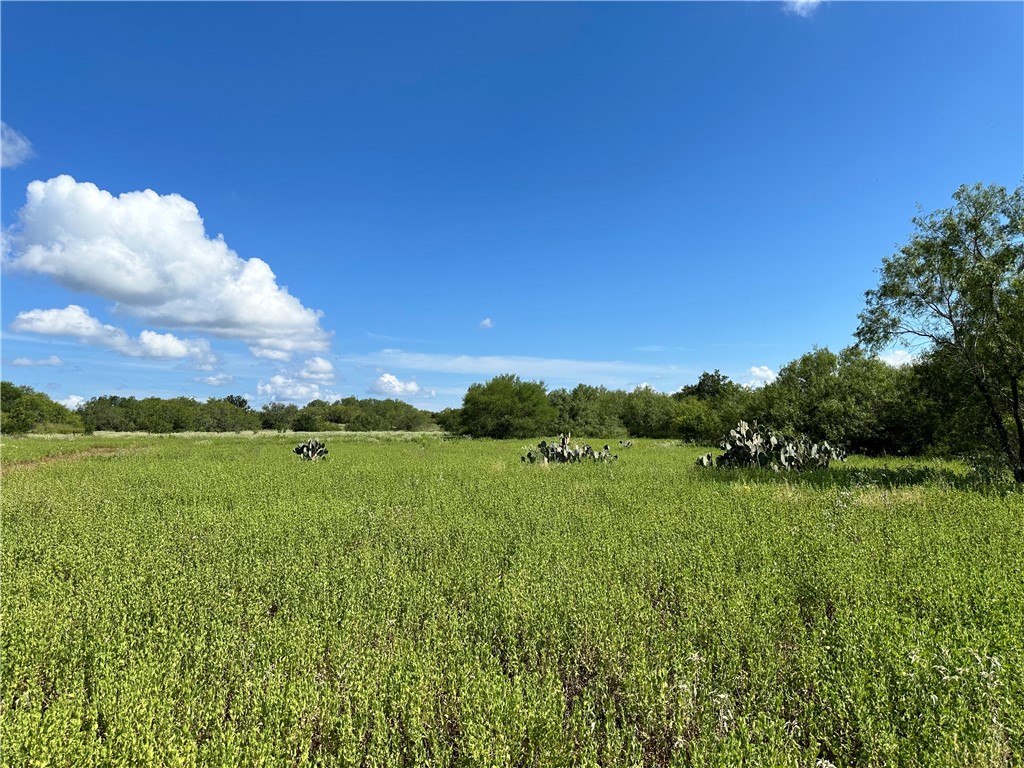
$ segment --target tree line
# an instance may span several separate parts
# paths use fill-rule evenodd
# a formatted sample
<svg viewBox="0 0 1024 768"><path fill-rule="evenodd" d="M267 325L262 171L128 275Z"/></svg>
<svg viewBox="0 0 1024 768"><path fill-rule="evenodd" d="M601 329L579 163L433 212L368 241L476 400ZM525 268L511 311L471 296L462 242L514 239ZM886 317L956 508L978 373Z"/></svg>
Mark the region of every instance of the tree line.
<svg viewBox="0 0 1024 768"><path fill-rule="evenodd" d="M523 437L556 430L598 435L627 434L713 442L739 419L758 419L774 429L839 442L855 452L909 454L927 451L989 454L1011 469L1017 482L1024 483L1024 186L1010 192L1000 185L963 185L953 194L953 206L913 218L914 230L907 244L882 261L878 286L868 291L855 334L858 344L837 354L819 348L786 365L775 381L756 391L745 390L717 372L705 373L697 383L667 397L644 387L627 394L582 386L547 393L542 382L522 382L510 374L470 388L461 409L444 412L438 417L446 429L479 435ZM924 352L913 366L891 368L872 355L895 341L915 344Z"/></svg>
<svg viewBox="0 0 1024 768"><path fill-rule="evenodd" d="M470 386L460 407L431 413L397 400L347 398L330 403L316 399L302 407L273 401L255 411L241 395L199 401L186 397L166 399L111 396L95 397L72 411L31 388L3 382L0 400L0 428L4 433L113 431L163 433L183 432L300 431L417 431L441 429L453 434L482 438L531 438L565 433L592 438L653 438L676 439L704 445L714 445L740 419L758 422L779 431L840 443L852 452L870 455L979 454L993 445L994 431L987 425L984 399L973 389L970 374L952 355L939 349L901 367L893 367L853 345L836 354L827 348L814 349L783 367L773 382L755 389L738 384L718 370L703 373L696 382L668 395L644 386L628 392L583 384L549 391L543 381L525 381L510 373Z"/></svg>
<svg viewBox="0 0 1024 768"><path fill-rule="evenodd" d="M781 432L837 442L853 452L869 455L972 454L983 452L992 443L980 400L972 395L966 374L948 355L932 354L896 368L854 346L835 353L826 348L812 350L783 367L774 381L756 389L740 385L718 370L703 373L697 382L668 395L644 386L628 392L581 384L572 389L548 390L543 382L525 381L510 373L470 387L460 409L449 408L434 416L444 430L474 437L525 438L563 433L595 438L634 437L677 439L704 445L716 444L740 419L758 422Z"/></svg>
<svg viewBox="0 0 1024 768"><path fill-rule="evenodd" d="M756 391L739 385L715 370L670 395L643 386L629 393L585 385L548 392L543 382L523 381L511 373L468 388L462 406L431 414L397 400L340 400L330 404L316 400L303 407L272 402L256 413L240 395L211 400L103 397L91 400L72 412L32 389L4 382L0 403L0 429L6 432L70 429L164 432L269 429L304 431L328 429L371 430L414 430L436 428L473 437L523 438L567 432L594 437L624 436L683 439L706 444L715 442L740 419L756 420L773 429L843 444L850 451L869 454L988 453L998 457L1024 484L1024 186L1010 192L998 185L960 186L951 207L912 219L915 229L908 243L882 262L878 287L867 292L856 332L857 344L839 352L817 348L784 366L775 380ZM923 352L913 364L895 369L874 355L893 341L916 342Z"/></svg>
<svg viewBox="0 0 1024 768"><path fill-rule="evenodd" d="M257 430L296 431L418 431L438 429L432 414L398 400L360 399L351 397L328 403L322 400L314 400L304 406L274 402L266 404L257 412L242 395L233 395L200 402L188 396L168 399L113 396L96 397L71 410L31 388L4 381L0 393L0 430L4 433L64 433L108 431L164 433L187 432L237 432Z"/></svg>

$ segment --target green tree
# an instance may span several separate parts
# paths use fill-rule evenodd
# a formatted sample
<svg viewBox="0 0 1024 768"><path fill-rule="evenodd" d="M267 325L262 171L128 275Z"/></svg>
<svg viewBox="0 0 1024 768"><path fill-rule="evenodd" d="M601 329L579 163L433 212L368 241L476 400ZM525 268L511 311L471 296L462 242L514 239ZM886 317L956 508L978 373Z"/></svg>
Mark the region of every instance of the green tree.
<svg viewBox="0 0 1024 768"><path fill-rule="evenodd" d="M694 396L677 397L678 393L671 395L675 401L675 414L673 418L673 432L683 440L704 444L715 444L729 429L722 429L721 421L710 402ZM734 421L731 426L736 426Z"/></svg>
<svg viewBox="0 0 1024 768"><path fill-rule="evenodd" d="M464 397L460 420L463 432L477 437L508 438L524 438L550 434L555 427L557 413L548 400L546 388L543 382L521 381L517 375L507 374L495 377L485 384L472 384Z"/></svg>
<svg viewBox="0 0 1024 768"><path fill-rule="evenodd" d="M253 411L241 408L236 404L226 399L210 398L201 407L197 427L200 431L217 432L236 432L258 430L261 426L261 417Z"/></svg>
<svg viewBox="0 0 1024 768"><path fill-rule="evenodd" d="M582 436L588 436L597 438L614 437L627 434L621 419L623 399L604 387L596 387L583 384L579 384L571 391L560 389L552 391L547 398L557 413L556 422L557 431Z"/></svg>
<svg viewBox="0 0 1024 768"><path fill-rule="evenodd" d="M136 430L154 433L170 433L174 431L174 426L166 407L167 401L154 397L150 397L138 401L135 405L135 415L134 420Z"/></svg>
<svg viewBox="0 0 1024 768"><path fill-rule="evenodd" d="M88 431L134 431L138 429L134 419L133 410L137 401L132 397L126 398L118 396L102 396L91 399L79 407L78 411L82 418Z"/></svg>
<svg viewBox="0 0 1024 768"><path fill-rule="evenodd" d="M641 385L626 396L622 414L622 421L628 430L630 435L634 437L663 438L676 436L675 428L676 402L671 396L656 391L648 385Z"/></svg>
<svg viewBox="0 0 1024 768"><path fill-rule="evenodd" d="M691 396L701 400L718 400L728 396L738 394L743 388L716 369L714 372L703 371L696 384L684 386L672 396L678 399Z"/></svg>
<svg viewBox="0 0 1024 768"><path fill-rule="evenodd" d="M442 430L451 434L458 434L462 432L461 421L461 409L448 407L434 414L433 418L435 422Z"/></svg>
<svg viewBox="0 0 1024 768"><path fill-rule="evenodd" d="M338 429L330 419L330 405L322 399L314 399L301 408L291 427L296 431L322 431L329 428ZM332 426L328 427L329 422Z"/></svg>
<svg viewBox="0 0 1024 768"><path fill-rule="evenodd" d="M709 444L716 444L740 419L750 419L755 395L751 390L736 383L717 369L713 372L703 372L696 383L682 387L670 396L676 401L674 421L674 432L682 439Z"/></svg>
<svg viewBox="0 0 1024 768"><path fill-rule="evenodd" d="M45 394L35 391L32 387L15 385L11 382L4 381L0 387L0 432L7 434L35 431L56 432L81 432L84 427L80 415L55 402Z"/></svg>
<svg viewBox="0 0 1024 768"><path fill-rule="evenodd" d="M889 453L900 454L919 452L928 440L920 428L923 423L923 405L912 368L896 369L857 347L849 347L836 354L825 348L817 348L784 366L775 380L755 394L757 407L751 409L758 420L785 432L805 435L813 439L838 442L854 452L873 454Z"/></svg>
<svg viewBox="0 0 1024 768"><path fill-rule="evenodd" d="M817 348L784 366L774 381L764 387L759 394L762 406L761 420L784 432L805 435L815 440L840 440L838 432L849 415L840 395L839 370L840 357L826 348Z"/></svg>
<svg viewBox="0 0 1024 768"><path fill-rule="evenodd" d="M291 429L300 432L308 432L321 431L323 427L323 423L315 411L307 410L303 409L298 412L291 425Z"/></svg>
<svg viewBox="0 0 1024 768"><path fill-rule="evenodd" d="M243 410L250 410L248 402L246 398L240 395L228 395L223 399L227 402Z"/></svg>
<svg viewBox="0 0 1024 768"><path fill-rule="evenodd" d="M868 348L879 349L897 339L913 340L951 355L968 376L983 401L993 448L1004 456L1019 483L1024 483L1024 414L1021 391L1024 374L1024 187L1010 193L1002 186L977 184L958 188L952 207L913 218L915 230L906 246L883 260L878 287L866 292L866 306L861 315L856 338Z"/></svg>
<svg viewBox="0 0 1024 768"><path fill-rule="evenodd" d="M261 410L260 415L262 429L273 430L283 432L291 429L294 421L298 414L299 410L297 405L277 402L272 402L264 405Z"/></svg>
<svg viewBox="0 0 1024 768"><path fill-rule="evenodd" d="M959 359L947 349L936 347L921 357L910 370L912 377L909 394L905 399L916 403L918 409L907 417L925 437L924 444L930 451L943 455L979 455L990 451L993 435L988 423L985 403L972 378Z"/></svg>

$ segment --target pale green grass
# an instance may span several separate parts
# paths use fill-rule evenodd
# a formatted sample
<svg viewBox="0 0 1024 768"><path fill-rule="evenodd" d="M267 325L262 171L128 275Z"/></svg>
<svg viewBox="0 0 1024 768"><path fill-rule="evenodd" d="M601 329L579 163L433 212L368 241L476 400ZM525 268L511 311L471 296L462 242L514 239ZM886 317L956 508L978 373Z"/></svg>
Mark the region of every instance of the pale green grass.
<svg viewBox="0 0 1024 768"><path fill-rule="evenodd" d="M700 451L665 441L637 441L612 465L529 466L518 461L528 441L495 442L331 433L328 462L301 463L290 449L307 435L75 438L77 457L9 469L11 454L39 458L40 439L5 439L2 505L2 658L0 744L4 765L695 765L1015 765L1024 751L1024 496L971 486L956 465L860 461L805 478L696 470L691 464ZM83 453L113 443L117 453Z"/></svg>

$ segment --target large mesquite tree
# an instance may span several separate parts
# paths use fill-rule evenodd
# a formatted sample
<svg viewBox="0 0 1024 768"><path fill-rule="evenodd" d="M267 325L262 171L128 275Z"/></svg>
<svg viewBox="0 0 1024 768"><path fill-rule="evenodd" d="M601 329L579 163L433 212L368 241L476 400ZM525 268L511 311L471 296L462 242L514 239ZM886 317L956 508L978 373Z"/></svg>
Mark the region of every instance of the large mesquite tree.
<svg viewBox="0 0 1024 768"><path fill-rule="evenodd" d="M549 402L544 382L521 381L517 375L507 374L495 377L485 384L472 384L464 397L460 418L461 428L464 433L477 437L508 438L533 437L552 433L558 413Z"/></svg>
<svg viewBox="0 0 1024 768"><path fill-rule="evenodd" d="M878 288L866 292L866 308L861 314L857 336L860 342L876 350L896 339L914 339L942 352L970 378L984 403L995 449L1007 459L1018 482L1024 483L1024 417L1022 399L1024 372L1024 191L1021 186L1011 193L999 185L959 187L952 207L913 218L916 229L907 245L883 261Z"/></svg>

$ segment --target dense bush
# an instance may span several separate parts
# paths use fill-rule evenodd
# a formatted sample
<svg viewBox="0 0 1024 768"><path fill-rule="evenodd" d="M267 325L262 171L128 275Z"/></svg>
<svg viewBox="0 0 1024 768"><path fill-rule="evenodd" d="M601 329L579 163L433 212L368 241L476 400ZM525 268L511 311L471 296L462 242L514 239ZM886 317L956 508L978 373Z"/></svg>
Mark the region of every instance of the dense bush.
<svg viewBox="0 0 1024 768"><path fill-rule="evenodd" d="M31 432L62 433L83 431L84 427L81 417L64 406L53 401L46 395L26 386L20 386L4 381L0 387L0 431L6 434Z"/></svg>
<svg viewBox="0 0 1024 768"><path fill-rule="evenodd" d="M627 435L627 431L622 421L622 416L627 395L623 392L610 390L604 387L596 387L580 384L572 390L560 389L552 391L547 398L556 411L556 430L561 433L603 437L614 437Z"/></svg>
<svg viewBox="0 0 1024 768"><path fill-rule="evenodd" d="M460 419L461 430L476 437L506 438L531 437L551 433L557 417L557 411L549 401L543 382L521 381L518 376L509 374L495 377L485 384L475 384L470 387L464 398Z"/></svg>

